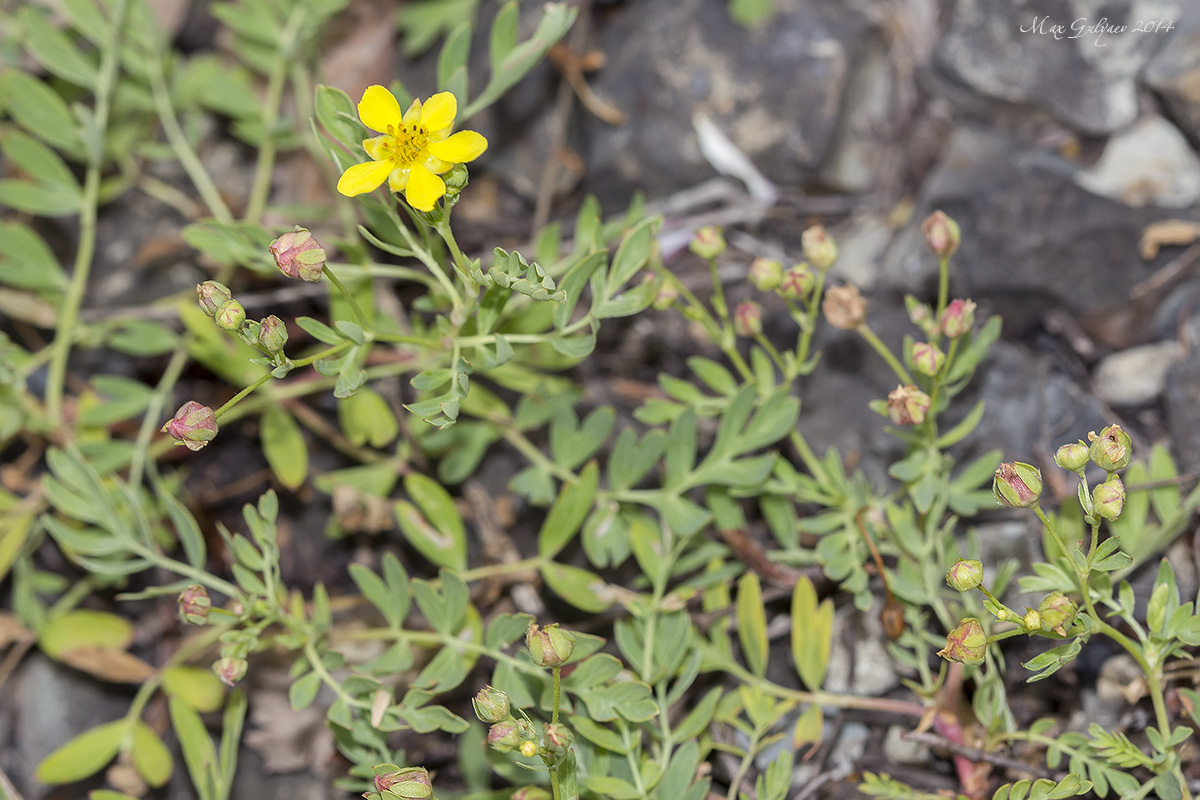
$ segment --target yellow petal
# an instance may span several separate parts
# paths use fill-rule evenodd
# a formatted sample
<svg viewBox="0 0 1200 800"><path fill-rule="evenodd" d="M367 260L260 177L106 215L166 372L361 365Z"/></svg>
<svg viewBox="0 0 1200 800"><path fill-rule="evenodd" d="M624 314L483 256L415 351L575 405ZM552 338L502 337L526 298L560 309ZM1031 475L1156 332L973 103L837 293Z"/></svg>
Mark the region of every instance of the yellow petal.
<svg viewBox="0 0 1200 800"><path fill-rule="evenodd" d="M443 180L421 165L414 165L411 169L405 192L406 201L415 209L423 211L431 211L438 199L444 195L446 190Z"/></svg>
<svg viewBox="0 0 1200 800"><path fill-rule="evenodd" d="M388 179L389 189L395 193L399 193L403 191L408 182L411 167L405 166L393 170L389 175Z"/></svg>
<svg viewBox="0 0 1200 800"><path fill-rule="evenodd" d="M421 115L422 105L419 100L414 99L408 110L403 114L403 123L411 127L417 125L420 120Z"/></svg>
<svg viewBox="0 0 1200 800"><path fill-rule="evenodd" d="M448 171L453 167L452 163L441 160L429 154L422 163L427 169L436 174L443 174Z"/></svg>
<svg viewBox="0 0 1200 800"><path fill-rule="evenodd" d="M386 160L390 157L390 153L384 150L384 146L391 144L395 137L385 135L363 140L362 145L368 156L376 161L382 161Z"/></svg>
<svg viewBox="0 0 1200 800"><path fill-rule="evenodd" d="M358 106L359 117L367 127L382 132L387 131L389 125L396 126L400 123L401 115L398 102L391 92L382 86L372 85L366 89Z"/></svg>
<svg viewBox="0 0 1200 800"><path fill-rule="evenodd" d="M343 173L338 182L337 189L343 195L351 197L371 191L379 187L387 177L392 167L391 162L381 161L373 161L351 166Z"/></svg>
<svg viewBox="0 0 1200 800"><path fill-rule="evenodd" d="M452 125L457 113L457 102L455 96L449 92L441 92L430 97L422 106L420 120L421 126L431 133L439 131Z"/></svg>
<svg viewBox="0 0 1200 800"><path fill-rule="evenodd" d="M485 137L475 131L463 130L442 141L429 143L426 148L429 153L440 159L454 163L465 163L473 160L487 150L488 143Z"/></svg>

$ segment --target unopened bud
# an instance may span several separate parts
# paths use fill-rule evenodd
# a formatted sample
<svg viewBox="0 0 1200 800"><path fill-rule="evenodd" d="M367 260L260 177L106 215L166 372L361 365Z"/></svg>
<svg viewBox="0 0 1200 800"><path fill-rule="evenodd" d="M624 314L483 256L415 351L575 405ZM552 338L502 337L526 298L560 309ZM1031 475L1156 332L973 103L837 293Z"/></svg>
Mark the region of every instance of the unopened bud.
<svg viewBox="0 0 1200 800"><path fill-rule="evenodd" d="M933 312L929 305L922 302L912 295L905 295L905 301L906 309L910 319L927 337L932 338L941 331L933 316Z"/></svg>
<svg viewBox="0 0 1200 800"><path fill-rule="evenodd" d="M679 297L679 292L676 284L673 279L664 279L661 284L657 294L652 303L652 307L658 310L664 310L671 307Z"/></svg>
<svg viewBox="0 0 1200 800"><path fill-rule="evenodd" d="M209 408L195 401L189 401L180 407L172 419L161 428L161 432L166 433L176 440L176 444L186 446L189 450L198 451L216 436L218 428L214 412Z"/></svg>
<svg viewBox="0 0 1200 800"><path fill-rule="evenodd" d="M1027 631L1040 631L1042 623L1040 612L1038 610L1027 608L1026 613L1021 621Z"/></svg>
<svg viewBox="0 0 1200 800"><path fill-rule="evenodd" d="M1090 432L1088 436L1090 442L1089 455L1092 461L1107 472L1111 473L1124 468L1130 463L1132 455L1130 437L1119 425L1113 424L1103 429L1098 437Z"/></svg>
<svg viewBox="0 0 1200 800"><path fill-rule="evenodd" d="M939 210L930 215L922 224L922 231L926 240L933 252L943 259L948 259L957 249L961 240L960 228L954 220Z"/></svg>
<svg viewBox="0 0 1200 800"><path fill-rule="evenodd" d="M734 329L738 336L751 337L762 333L762 309L758 303L751 301L746 301L739 304L735 310L733 321Z"/></svg>
<svg viewBox="0 0 1200 800"><path fill-rule="evenodd" d="M272 314L260 322L256 338L256 344L263 351L272 355L282 352L288 340L287 328L280 318Z"/></svg>
<svg viewBox="0 0 1200 800"><path fill-rule="evenodd" d="M571 731L564 725L555 723L545 725L544 736L547 749L557 757L563 756L574 741L574 737Z"/></svg>
<svg viewBox="0 0 1200 800"><path fill-rule="evenodd" d="M208 317L214 317L222 305L232 299L232 295L230 291L225 285L215 281L206 281L197 285L198 301L200 307Z"/></svg>
<svg viewBox="0 0 1200 800"><path fill-rule="evenodd" d="M506 753L511 751L519 745L521 738L515 723L510 721L503 721L494 724L490 727L487 737L488 746L499 752Z"/></svg>
<svg viewBox="0 0 1200 800"><path fill-rule="evenodd" d="M229 300L221 305L214 317L217 326L228 331L237 331L245 324L246 316L243 306L237 300Z"/></svg>
<svg viewBox="0 0 1200 800"><path fill-rule="evenodd" d="M942 333L950 339L958 338L968 333L973 329L976 304L970 300L955 299L951 301L943 311L939 319L939 325Z"/></svg>
<svg viewBox="0 0 1200 800"><path fill-rule="evenodd" d="M178 602L181 619L185 622L196 625L204 625L207 620L211 606L211 600L204 586L197 584L192 584L185 588L178 598Z"/></svg>
<svg viewBox="0 0 1200 800"><path fill-rule="evenodd" d="M826 272L836 260L838 253L837 243L828 233L823 226L818 225L806 229L801 236L802 247L805 257L818 272Z"/></svg>
<svg viewBox="0 0 1200 800"><path fill-rule="evenodd" d="M575 635L568 631L563 630L555 623L540 629L537 624L531 624L527 630L526 643L533 661L539 666L548 667L560 666L568 660L572 654L575 642Z"/></svg>
<svg viewBox="0 0 1200 800"><path fill-rule="evenodd" d="M748 270L748 280L760 291L773 291L780 285L783 274L783 267L780 261L774 259L756 258L751 264Z"/></svg>
<svg viewBox="0 0 1200 800"><path fill-rule="evenodd" d="M234 686L246 673L248 666L247 662L244 658L223 657L213 664L213 669L219 679L228 686Z"/></svg>
<svg viewBox="0 0 1200 800"><path fill-rule="evenodd" d="M974 618L966 618L948 635L945 647L937 654L949 661L969 664L975 664L983 661L986 650L987 638L980 621Z"/></svg>
<svg viewBox="0 0 1200 800"><path fill-rule="evenodd" d="M776 292L779 296L789 300L802 300L808 297L815 285L816 276L811 266L806 263L800 263L793 266L783 273Z"/></svg>
<svg viewBox="0 0 1200 800"><path fill-rule="evenodd" d="M921 342L913 345L911 354L914 369L917 373L931 377L938 374L947 357L936 344Z"/></svg>
<svg viewBox="0 0 1200 800"><path fill-rule="evenodd" d="M467 167L462 164L455 164L450 171L442 176L447 188L447 193L459 192L466 187L469 181L469 173Z"/></svg>
<svg viewBox="0 0 1200 800"><path fill-rule="evenodd" d="M931 398L924 392L913 385L899 386L888 395L887 404L887 413L892 422L897 425L918 425L923 423L931 404Z"/></svg>
<svg viewBox="0 0 1200 800"><path fill-rule="evenodd" d="M1066 636L1066 627L1073 623L1077 610L1077 605L1061 592L1055 592L1048 595L1039 605L1038 610L1041 616L1041 629L1045 632L1052 632L1062 636Z"/></svg>
<svg viewBox="0 0 1200 800"><path fill-rule="evenodd" d="M305 281L314 282L320 280L327 255L310 231L297 225L295 230L284 234L270 244L269 250L281 272L291 278L298 278Z"/></svg>
<svg viewBox="0 0 1200 800"><path fill-rule="evenodd" d="M1105 481L1094 488L1092 495L1093 507L1096 514L1101 517L1110 521L1118 519L1121 515L1126 497L1126 490L1119 475L1113 474Z"/></svg>
<svg viewBox="0 0 1200 800"><path fill-rule="evenodd" d="M423 766L401 770L387 790L390 795L408 800L422 800L432 797L433 793L431 782L427 771Z"/></svg>
<svg viewBox="0 0 1200 800"><path fill-rule="evenodd" d="M1054 460L1057 465L1073 472L1080 472L1085 466L1089 459L1089 448L1081 441L1063 445L1055 453Z"/></svg>
<svg viewBox="0 0 1200 800"><path fill-rule="evenodd" d="M484 686L471 701L477 716L484 723L497 723L509 718L511 710L509 697L505 692L490 686Z"/></svg>
<svg viewBox="0 0 1200 800"><path fill-rule="evenodd" d="M511 796L510 800L551 800L552 796L550 792L539 786L525 786L515 791Z"/></svg>
<svg viewBox="0 0 1200 800"><path fill-rule="evenodd" d="M862 296L857 287L850 285L831 287L826 295L822 304L822 308L826 321L835 328L846 330L855 330L865 322L867 306L867 301Z"/></svg>
<svg viewBox="0 0 1200 800"><path fill-rule="evenodd" d="M707 260L713 260L722 254L727 249L722 230L719 226L702 226L696 230L689 244L689 249L698 256Z"/></svg>
<svg viewBox="0 0 1200 800"><path fill-rule="evenodd" d="M537 743L531 739L523 741L520 745L519 751L522 755L528 758L531 758L537 755L539 748Z"/></svg>
<svg viewBox="0 0 1200 800"><path fill-rule="evenodd" d="M1022 462L1005 462L1000 464L994 474L993 493L999 504L1013 508L1029 508L1037 505L1042 489L1043 484L1040 472L1036 467Z"/></svg>
<svg viewBox="0 0 1200 800"><path fill-rule="evenodd" d="M949 586L960 592L966 592L977 588L982 585L983 575L982 563L978 560L959 559L950 569L946 576L946 581Z"/></svg>

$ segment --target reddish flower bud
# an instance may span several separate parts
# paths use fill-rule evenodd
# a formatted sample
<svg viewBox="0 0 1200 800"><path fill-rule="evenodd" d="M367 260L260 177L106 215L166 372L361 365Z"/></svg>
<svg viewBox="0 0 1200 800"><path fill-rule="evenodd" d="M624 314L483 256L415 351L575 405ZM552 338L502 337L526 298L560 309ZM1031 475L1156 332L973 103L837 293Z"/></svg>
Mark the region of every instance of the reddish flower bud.
<svg viewBox="0 0 1200 800"><path fill-rule="evenodd" d="M830 288L827 293L822 304L822 310L827 322L835 328L846 330L855 330L865 322L867 302L856 287L852 285L844 285Z"/></svg>
<svg viewBox="0 0 1200 800"><path fill-rule="evenodd" d="M920 374L931 377L937 374L941 370L946 358L945 354L934 344L921 342L913 345L911 354L914 370Z"/></svg>
<svg viewBox="0 0 1200 800"><path fill-rule="evenodd" d="M289 277L311 282L320 280L327 255L310 231L297 225L295 230L284 234L270 244L269 250L281 272Z"/></svg>
<svg viewBox="0 0 1200 800"><path fill-rule="evenodd" d="M270 315L261 321L257 332L256 341L257 346L266 353L274 355L282 351L288 340L287 328L280 318L274 315Z"/></svg>
<svg viewBox="0 0 1200 800"><path fill-rule="evenodd" d="M664 310L671 307L679 297L678 289L674 280L664 279L660 287L656 296L652 302L652 307L658 310Z"/></svg>
<svg viewBox="0 0 1200 800"><path fill-rule="evenodd" d="M1076 604L1068 598L1061 592L1050 593L1037 607L1041 617L1041 628L1043 632L1052 632L1062 636L1066 636L1066 627L1072 624L1078 610Z"/></svg>
<svg viewBox="0 0 1200 800"><path fill-rule="evenodd" d="M807 263L795 264L783 274L775 293L788 300L801 300L808 297L815 285L816 277L812 268Z"/></svg>
<svg viewBox="0 0 1200 800"><path fill-rule="evenodd" d="M944 259L948 259L957 249L961 240L960 228L955 221L939 210L930 215L922 224L922 231L927 242L935 254Z"/></svg>
<svg viewBox="0 0 1200 800"><path fill-rule="evenodd" d="M994 474L993 493L999 504L1013 508L1030 508L1037 505L1043 486L1042 478L1037 468L1023 462L1005 462L1000 464Z"/></svg>
<svg viewBox="0 0 1200 800"><path fill-rule="evenodd" d="M1056 464L1065 469L1075 472L1080 472L1085 466L1089 459L1089 448L1081 441L1063 445L1056 452L1054 458Z"/></svg>
<svg viewBox="0 0 1200 800"><path fill-rule="evenodd" d="M490 728L487 737L488 746L499 752L506 753L517 747L520 742L520 735L516 725L508 720L493 724Z"/></svg>
<svg viewBox="0 0 1200 800"><path fill-rule="evenodd" d="M571 731L564 725L552 723L545 726L544 736L547 749L557 757L563 756L574 741L574 737Z"/></svg>
<svg viewBox="0 0 1200 800"><path fill-rule="evenodd" d="M838 253L837 245L833 237L828 234L824 227L818 225L806 229L802 234L802 246L805 257L818 272L826 272L836 260Z"/></svg>
<svg viewBox="0 0 1200 800"><path fill-rule="evenodd" d="M195 401L187 401L176 413L173 418L162 427L161 432L166 433L176 440L176 444L186 446L189 450L197 451L206 446L217 434L218 428L214 412L209 408Z"/></svg>
<svg viewBox="0 0 1200 800"><path fill-rule="evenodd" d="M213 670L221 681L227 685L232 687L245 675L248 667L247 661L243 658L223 657L213 664Z"/></svg>
<svg viewBox="0 0 1200 800"><path fill-rule="evenodd" d="M515 791L511 796L510 800L551 800L552 796L550 792L539 786L526 786Z"/></svg>
<svg viewBox="0 0 1200 800"><path fill-rule="evenodd" d="M982 663L986 651L987 637L979 620L974 618L966 618L948 635L945 647L937 654L949 661L969 664Z"/></svg>
<svg viewBox="0 0 1200 800"><path fill-rule="evenodd" d="M426 769L422 767L403 769L397 775L387 790L390 795L408 800L421 800L432 797L433 792L430 778Z"/></svg>
<svg viewBox="0 0 1200 800"><path fill-rule="evenodd" d="M755 336L762 333L762 309L758 303L751 301L746 301L739 304L735 310L733 321L734 329L738 336L747 337Z"/></svg>
<svg viewBox="0 0 1200 800"><path fill-rule="evenodd" d="M946 576L946 581L949 586L960 592L970 591L982 585L983 575L982 563L978 560L959 559L950 569Z"/></svg>
<svg viewBox="0 0 1200 800"><path fill-rule="evenodd" d="M183 591L178 598L178 602L181 619L185 622L196 625L204 625L207 620L211 606L211 601L204 586L197 584L192 584Z"/></svg>
<svg viewBox="0 0 1200 800"><path fill-rule="evenodd" d="M508 719L511 714L509 696L504 692L491 686L486 686L480 690L472 701L476 715L484 723L496 723Z"/></svg>
<svg viewBox="0 0 1200 800"><path fill-rule="evenodd" d="M1107 472L1111 473L1124 468L1130 463L1132 455L1130 437L1119 425L1114 424L1102 429L1099 436L1089 432L1088 437L1090 442L1089 455L1092 461Z"/></svg>
<svg viewBox="0 0 1200 800"><path fill-rule="evenodd" d="M783 274L783 265L776 259L756 258L751 264L748 270L748 280L760 291L771 291L779 287Z"/></svg>
<svg viewBox="0 0 1200 800"><path fill-rule="evenodd" d="M1119 475L1112 474L1106 481L1095 487L1092 493L1092 498L1094 510L1097 515L1110 521L1118 519L1121 515L1126 497L1126 491Z"/></svg>
<svg viewBox="0 0 1200 800"><path fill-rule="evenodd" d="M526 643L534 663L540 666L547 667L559 666L566 662L572 654L575 642L575 635L568 631L562 630L556 622L540 630L538 624L531 624L527 630Z"/></svg>
<svg viewBox="0 0 1200 800"><path fill-rule="evenodd" d="M231 291L224 285L215 281L206 281L197 285L198 299L199 306L207 316L214 317L222 305L232 299Z"/></svg>
<svg viewBox="0 0 1200 800"><path fill-rule="evenodd" d="M952 339L960 337L968 333L973 329L976 304L970 300L955 299L950 302L940 315L939 324L941 331L947 337Z"/></svg>
<svg viewBox="0 0 1200 800"><path fill-rule="evenodd" d="M698 256L710 261L716 258L725 251L726 245L721 227L717 226L702 226L696 230L689 244L689 249Z"/></svg>
<svg viewBox="0 0 1200 800"><path fill-rule="evenodd" d="M899 386L888 395L887 406L887 414L895 425L919 425L923 422L932 402L928 395L913 385Z"/></svg>
<svg viewBox="0 0 1200 800"><path fill-rule="evenodd" d="M237 300L229 300L221 305L214 317L217 326L228 331L237 331L245 324L246 316L243 306Z"/></svg>

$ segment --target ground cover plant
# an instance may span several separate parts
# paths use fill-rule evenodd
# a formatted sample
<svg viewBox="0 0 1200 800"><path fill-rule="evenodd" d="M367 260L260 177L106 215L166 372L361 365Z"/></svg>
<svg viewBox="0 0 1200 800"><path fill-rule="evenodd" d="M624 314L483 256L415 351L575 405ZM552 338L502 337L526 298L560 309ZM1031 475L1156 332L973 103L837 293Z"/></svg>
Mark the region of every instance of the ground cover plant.
<svg viewBox="0 0 1200 800"><path fill-rule="evenodd" d="M571 222L545 224L526 245L460 246L473 172L496 144L471 125L538 65L577 21L571 6L503 4L475 23L476 4L411 3L402 19L408 46L437 52L431 85L327 86L318 73L321 38L345 7L343 0L214 3L227 53L188 53L173 45L142 0L73 0L4 11L6 65L0 76L1 297L9 320L0 336L0 450L13 471L0 492L0 576L4 581L2 681L34 651L129 693L126 713L63 740L34 767L33 782L79 788L96 800L169 796L232 798L255 672L285 674L291 715L319 706L336 748L330 783L365 798L792 798L821 790L796 784L797 770L831 741L831 718L844 709L879 714L945 747L959 794L969 797L1191 797L1186 767L1198 696L1185 685L1190 649L1200 643L1200 599L1182 598L1172 564L1160 561L1147 603L1138 601L1128 579L1186 528L1199 501L1161 446L1140 454L1116 422L1056 451L1057 481L1078 477L1075 502L1043 507L1043 471L973 444L987 407L967 392L1003 325L956 291L957 222L936 210L920 226L939 278L927 297L906 297L910 333L888 342L873 329L869 297L831 277L839 244L821 224L806 226L796 264L761 255L743 265L755 299L733 301L719 265L728 254L723 230L709 225L689 232L687 250L710 278L700 292L664 257L664 219L635 196L619 211L583 198ZM187 220L180 236L206 273L181 291L99 317L85 314L104 208L135 195ZM822 329L854 335L893 373L895 388L870 406L898 444L881 481L839 451L812 448L798 392L820 363ZM1053 680L1094 639L1107 639L1133 659L1152 719L1139 731L1063 730L1055 719L1019 720L1008 697L1014 669L1031 681ZM705 335L715 356L690 356L631 412L585 397L575 378L608 329L646 314L677 314ZM874 615L905 686L885 697L827 689L837 605ZM501 450L520 462L503 484L524 509L529 550L499 549L467 488ZM1021 576L1015 562L984 564L972 521L1001 506L1037 515L1042 556ZM347 554L346 571L325 578L290 574L285 564L301 507L321 517L303 533ZM211 125L254 155L237 203L218 186L199 147ZM273 188L284 161L309 165L330 194L311 208ZM203 496L222 469L253 497L238 518L211 519ZM864 794L894 798L940 796L884 773L865 772L850 779ZM170 647L136 642L133 615L170 608ZM1044 646L1018 667L1007 648L1021 637ZM1040 601L1022 611L1005 603L1012 586ZM261 460L270 474L244 476L234 463ZM787 321L786 337L763 323L768 308ZM512 602L532 591L537 615Z"/></svg>

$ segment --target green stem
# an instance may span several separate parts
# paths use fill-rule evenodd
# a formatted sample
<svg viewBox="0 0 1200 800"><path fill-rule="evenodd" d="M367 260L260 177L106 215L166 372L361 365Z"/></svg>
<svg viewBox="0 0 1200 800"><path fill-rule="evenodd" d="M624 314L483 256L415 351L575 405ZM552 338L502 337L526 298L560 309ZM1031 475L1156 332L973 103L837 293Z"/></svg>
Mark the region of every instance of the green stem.
<svg viewBox="0 0 1200 800"><path fill-rule="evenodd" d="M430 271L451 299L452 307L455 311L461 310L463 303L461 296L450 279L425 246L418 244L411 230L400 219L395 207L395 201L388 201L387 206L388 212L413 253Z"/></svg>
<svg viewBox="0 0 1200 800"><path fill-rule="evenodd" d="M371 327L356 300L333 271L329 269L328 265L323 265L322 270L323 273L347 301L360 327L365 331L370 331Z"/></svg>
<svg viewBox="0 0 1200 800"><path fill-rule="evenodd" d="M939 319L948 302L949 257L940 257L939 262L939 273L938 302L936 311L934 318Z"/></svg>
<svg viewBox="0 0 1200 800"><path fill-rule="evenodd" d="M717 313L717 317L724 323L728 322L728 309L723 289L722 283L719 277L715 259L708 259L708 265L714 289L713 302L713 306Z"/></svg>
<svg viewBox="0 0 1200 800"><path fill-rule="evenodd" d="M214 416L219 419L230 409L247 396L273 378L272 372L267 372L237 393L233 397L214 412ZM310 365L316 361L333 356L350 346L353 342L347 341L310 356L293 362L296 368Z"/></svg>
<svg viewBox="0 0 1200 800"><path fill-rule="evenodd" d="M559 716L561 695L561 666L552 666L553 697L552 718L551 724L557 724Z"/></svg>
<svg viewBox="0 0 1200 800"><path fill-rule="evenodd" d="M450 249L456 269L465 282L470 280L470 261L462 252L453 234L450 224L449 215L445 214L437 226L437 230Z"/></svg>
<svg viewBox="0 0 1200 800"><path fill-rule="evenodd" d="M878 337L865 322L855 330L877 353L882 358L905 385L914 384L913 378L887 346Z"/></svg>
<svg viewBox="0 0 1200 800"><path fill-rule="evenodd" d="M67 365L95 253L99 195L105 135L109 120L111 97L115 87L120 46L130 0L118 0L114 13L109 38L104 47L95 93L94 130L100 141L90 143L88 163L80 209L80 238L71 279L59 316L48 372L45 398L46 412L52 427L61 430L63 426L63 400Z"/></svg>

